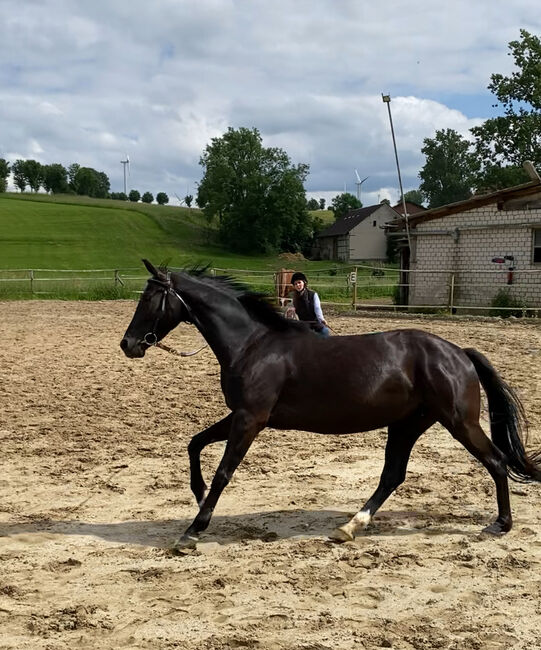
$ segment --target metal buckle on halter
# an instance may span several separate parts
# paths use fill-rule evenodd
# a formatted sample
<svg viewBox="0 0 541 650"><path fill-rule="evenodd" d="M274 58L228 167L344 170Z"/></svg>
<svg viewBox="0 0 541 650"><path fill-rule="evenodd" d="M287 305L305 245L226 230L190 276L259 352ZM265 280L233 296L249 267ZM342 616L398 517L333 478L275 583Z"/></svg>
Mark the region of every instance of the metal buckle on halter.
<svg viewBox="0 0 541 650"><path fill-rule="evenodd" d="M142 340L142 342L149 346L153 346L157 344L158 340L156 334L153 332L150 332L146 333ZM148 340L148 337L153 337L154 340Z"/></svg>

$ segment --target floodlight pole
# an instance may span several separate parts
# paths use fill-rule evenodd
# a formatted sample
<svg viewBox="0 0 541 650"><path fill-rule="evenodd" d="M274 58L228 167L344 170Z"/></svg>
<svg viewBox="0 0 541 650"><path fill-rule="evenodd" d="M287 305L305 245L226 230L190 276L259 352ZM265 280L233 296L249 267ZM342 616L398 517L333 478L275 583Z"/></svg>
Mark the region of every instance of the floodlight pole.
<svg viewBox="0 0 541 650"><path fill-rule="evenodd" d="M393 124L390 106L391 100L390 94L382 94L382 100L387 106L391 131L395 156L400 190L405 222L406 232L409 246L411 252L411 247L408 216L404 194L403 189L400 169Z"/></svg>

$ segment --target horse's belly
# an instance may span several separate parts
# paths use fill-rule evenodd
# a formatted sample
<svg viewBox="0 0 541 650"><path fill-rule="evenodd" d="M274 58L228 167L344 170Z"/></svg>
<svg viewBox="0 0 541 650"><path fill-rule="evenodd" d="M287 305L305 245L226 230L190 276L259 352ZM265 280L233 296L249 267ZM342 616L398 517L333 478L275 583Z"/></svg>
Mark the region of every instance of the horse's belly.
<svg viewBox="0 0 541 650"><path fill-rule="evenodd" d="M295 429L319 433L340 434L353 433L381 428L386 426L405 417L414 410L416 405L404 400L386 402L380 405L369 405L363 402L353 403L342 403L338 402L321 404L314 399L309 407L293 403L278 405L271 415L267 426L279 429Z"/></svg>

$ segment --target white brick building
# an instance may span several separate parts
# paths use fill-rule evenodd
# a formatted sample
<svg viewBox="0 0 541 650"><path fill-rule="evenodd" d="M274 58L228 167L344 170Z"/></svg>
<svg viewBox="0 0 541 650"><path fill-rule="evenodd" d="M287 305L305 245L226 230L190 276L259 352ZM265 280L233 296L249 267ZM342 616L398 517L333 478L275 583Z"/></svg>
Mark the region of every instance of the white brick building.
<svg viewBox="0 0 541 650"><path fill-rule="evenodd" d="M541 181L537 178L531 182L489 194L476 196L464 201L432 209L409 217L411 251L407 245L402 252L402 266L410 271L401 273L404 284L409 284L409 291L403 290L401 304L435 306L450 305L461 307L489 306L498 292L503 288L515 300L530 307L541 307Z"/></svg>

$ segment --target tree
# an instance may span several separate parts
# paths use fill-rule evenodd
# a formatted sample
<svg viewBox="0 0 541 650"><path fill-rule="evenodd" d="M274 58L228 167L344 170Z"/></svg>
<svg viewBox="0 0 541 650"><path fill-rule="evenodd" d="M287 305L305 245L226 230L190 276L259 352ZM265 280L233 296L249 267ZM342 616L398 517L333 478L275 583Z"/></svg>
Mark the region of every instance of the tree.
<svg viewBox="0 0 541 650"><path fill-rule="evenodd" d="M41 164L35 160L31 159L23 161L23 173L25 176L27 184L29 185L34 192L38 192L39 189L42 183L43 175L43 168Z"/></svg>
<svg viewBox="0 0 541 650"><path fill-rule="evenodd" d="M315 198L311 198L307 203L307 209L311 211L314 211L319 209L319 202Z"/></svg>
<svg viewBox="0 0 541 650"><path fill-rule="evenodd" d="M470 197L475 186L480 166L477 156L469 151L470 143L453 129L437 130L434 138L425 138L421 152L426 156L426 161L418 176L422 179L419 189L431 208L466 199Z"/></svg>
<svg viewBox="0 0 541 650"><path fill-rule="evenodd" d="M475 149L483 164L483 170L479 184L486 189L495 189L527 181L528 177L522 169L523 161L531 160L537 168L541 167L541 39L521 28L520 39L509 42L509 55L513 57L517 69L509 76L493 73L488 88L496 97L499 104L503 107L504 115L486 120L481 126L472 128L471 132L475 138Z"/></svg>
<svg viewBox="0 0 541 650"><path fill-rule="evenodd" d="M0 193L7 192L7 178L10 173L10 166L8 162L4 158L0 158Z"/></svg>
<svg viewBox="0 0 541 650"><path fill-rule="evenodd" d="M24 192L28 183L26 177L24 170L24 165L25 161L21 159L17 159L12 165L11 171L12 171L15 186L18 187L21 192Z"/></svg>
<svg viewBox="0 0 541 650"><path fill-rule="evenodd" d="M68 190L67 170L63 165L57 163L43 166L43 186L46 191L52 193L64 193Z"/></svg>
<svg viewBox="0 0 541 650"><path fill-rule="evenodd" d="M163 192L159 192L156 196L156 200L159 205L164 205L168 203L169 202L169 198L167 194Z"/></svg>
<svg viewBox="0 0 541 650"><path fill-rule="evenodd" d="M424 198L422 192L418 189L414 190L409 190L404 194L404 198L406 202L410 202L420 206L423 204ZM402 202L402 196L399 201Z"/></svg>
<svg viewBox="0 0 541 650"><path fill-rule="evenodd" d="M105 172L98 172L94 170L97 176L97 189L94 195L95 198L106 198L109 196L110 188L110 182L108 177Z"/></svg>
<svg viewBox="0 0 541 650"><path fill-rule="evenodd" d="M109 195L110 184L108 176L104 172L100 172L90 167L83 167L76 164L70 166L68 173L72 179L70 183L71 188L79 195L85 195L94 198L107 198Z"/></svg>
<svg viewBox="0 0 541 650"><path fill-rule="evenodd" d="M346 192L334 197L332 201L332 208L334 212L334 216L335 220L345 217L350 210L361 208L362 204L357 197L350 193Z"/></svg>
<svg viewBox="0 0 541 650"><path fill-rule="evenodd" d="M114 192L110 194L110 198L114 200L126 201L128 200L128 196L123 192Z"/></svg>
<svg viewBox="0 0 541 650"><path fill-rule="evenodd" d="M270 252L278 250L300 251L312 235L311 223L306 206L306 198L303 184L308 172L308 166L303 164L293 165L285 152L278 148L264 148L259 130L246 128L234 129L230 127L222 137L212 139L199 161L204 169L204 176L198 188L197 202L202 208L209 223L217 216L220 235L224 243L233 250L260 252Z"/></svg>
<svg viewBox="0 0 541 650"><path fill-rule="evenodd" d="M143 203L149 204L153 202L154 199L153 194L147 191L143 194L141 199Z"/></svg>
<svg viewBox="0 0 541 650"><path fill-rule="evenodd" d="M325 208L326 202L325 198L320 198L319 201L319 208L320 210L324 210Z"/></svg>
<svg viewBox="0 0 541 650"><path fill-rule="evenodd" d="M184 202L185 202L187 207L190 208L193 201L193 195L189 194L184 197Z"/></svg>
<svg viewBox="0 0 541 650"><path fill-rule="evenodd" d="M131 202L137 202L140 200L141 196L138 190L131 190L129 193L128 197Z"/></svg>
<svg viewBox="0 0 541 650"><path fill-rule="evenodd" d="M77 178L77 174L81 166L77 163L72 163L68 168L69 187L74 193L78 193Z"/></svg>
<svg viewBox="0 0 541 650"><path fill-rule="evenodd" d="M76 177L77 194L92 197L97 193L98 181L95 171L91 168L85 167L80 167L77 172Z"/></svg>

